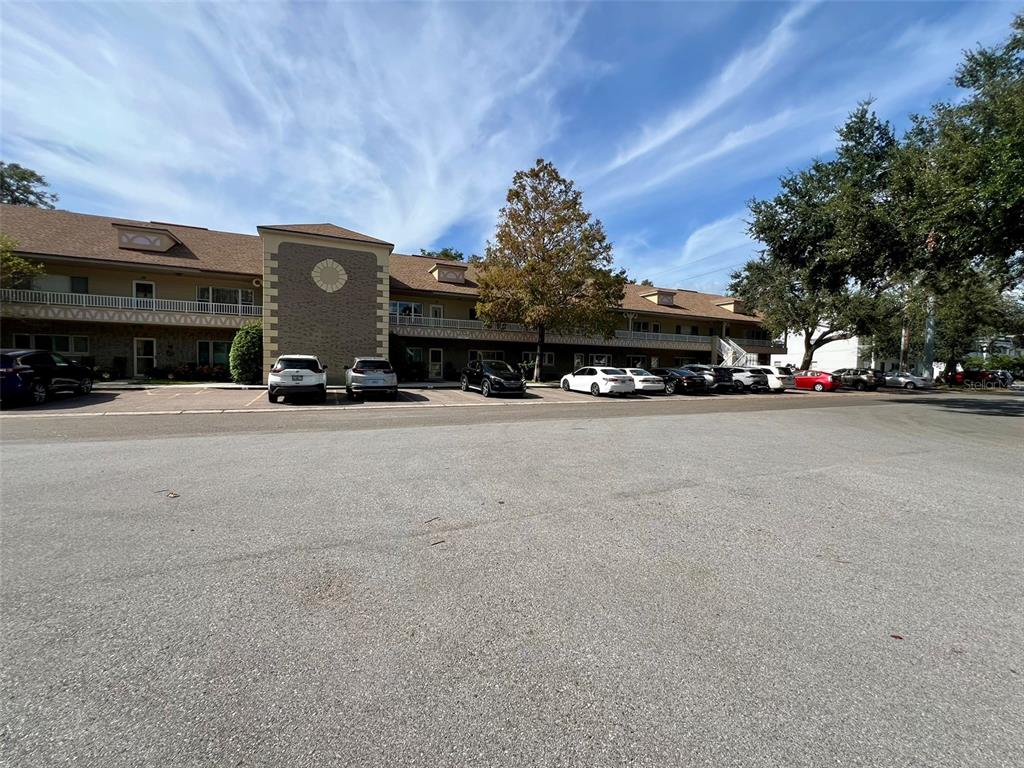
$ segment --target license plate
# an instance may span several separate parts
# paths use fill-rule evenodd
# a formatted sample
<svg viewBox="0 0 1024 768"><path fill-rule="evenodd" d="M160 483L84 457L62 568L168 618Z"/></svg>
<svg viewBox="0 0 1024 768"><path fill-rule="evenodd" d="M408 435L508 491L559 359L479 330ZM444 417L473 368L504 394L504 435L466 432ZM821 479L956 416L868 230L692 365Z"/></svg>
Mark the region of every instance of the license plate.
<svg viewBox="0 0 1024 768"><path fill-rule="evenodd" d="M304 379L302 375L293 375L291 378L293 382L300 382Z"/></svg>

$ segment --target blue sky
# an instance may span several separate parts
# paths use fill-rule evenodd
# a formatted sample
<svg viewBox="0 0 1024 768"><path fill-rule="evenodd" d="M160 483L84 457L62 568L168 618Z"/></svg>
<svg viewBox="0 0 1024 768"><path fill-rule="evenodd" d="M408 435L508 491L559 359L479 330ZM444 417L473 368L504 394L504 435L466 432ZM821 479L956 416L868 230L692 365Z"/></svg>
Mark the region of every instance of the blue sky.
<svg viewBox="0 0 1024 768"><path fill-rule="evenodd" d="M1019 3L660 3L528 4L102 3L84 4L7 2L0 6L2 25L2 158L43 172L68 210L253 232L258 224L329 221L396 242L398 252L451 245L469 253L482 251L515 170L545 156L584 190L584 204L606 224L618 264L661 285L717 291L756 247L744 234L745 201L774 193L777 176L830 151L836 127L860 99L874 97L879 113L902 129L909 113L956 94L949 81L964 49L1003 40Z"/></svg>

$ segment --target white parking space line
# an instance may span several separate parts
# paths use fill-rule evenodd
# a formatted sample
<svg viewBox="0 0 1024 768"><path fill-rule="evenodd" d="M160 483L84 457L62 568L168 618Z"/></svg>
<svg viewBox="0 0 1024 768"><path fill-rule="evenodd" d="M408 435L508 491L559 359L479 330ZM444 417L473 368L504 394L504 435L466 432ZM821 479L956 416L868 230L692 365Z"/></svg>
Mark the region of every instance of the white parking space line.
<svg viewBox="0 0 1024 768"><path fill-rule="evenodd" d="M246 402L246 407L252 406L255 403L260 400L264 397L264 393L260 392L262 393L259 394L247 403Z"/></svg>

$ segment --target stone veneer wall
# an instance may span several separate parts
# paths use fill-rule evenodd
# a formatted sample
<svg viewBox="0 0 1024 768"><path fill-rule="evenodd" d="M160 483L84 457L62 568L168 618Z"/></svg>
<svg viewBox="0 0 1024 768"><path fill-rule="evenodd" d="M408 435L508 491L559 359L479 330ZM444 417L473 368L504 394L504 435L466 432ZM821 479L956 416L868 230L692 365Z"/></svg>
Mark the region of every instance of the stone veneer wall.
<svg viewBox="0 0 1024 768"><path fill-rule="evenodd" d="M263 232L265 244L264 277L264 364L267 371L280 354L313 354L329 365L328 383L339 384L344 383L344 369L357 356L388 355L387 313L388 293L387 250L377 253L362 250L354 243L329 239L313 240L300 236L293 238L275 234L272 238ZM326 292L314 281L312 273L317 264L328 259L341 265L346 275L345 284L336 291Z"/></svg>

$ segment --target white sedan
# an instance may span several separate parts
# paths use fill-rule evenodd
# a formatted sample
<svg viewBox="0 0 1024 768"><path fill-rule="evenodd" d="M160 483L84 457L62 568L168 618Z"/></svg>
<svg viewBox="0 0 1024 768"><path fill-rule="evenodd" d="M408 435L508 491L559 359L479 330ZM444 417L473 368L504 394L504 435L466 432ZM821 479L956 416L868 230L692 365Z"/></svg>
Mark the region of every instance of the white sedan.
<svg viewBox="0 0 1024 768"><path fill-rule="evenodd" d="M584 367L561 378L561 388L565 391L573 391L588 392L595 396L614 393L625 396L635 391L633 378L621 369L606 367Z"/></svg>
<svg viewBox="0 0 1024 768"><path fill-rule="evenodd" d="M642 368L627 368L623 370L633 379L635 391L652 392L665 392L665 384L662 378L657 376Z"/></svg>
<svg viewBox="0 0 1024 768"><path fill-rule="evenodd" d="M884 377L885 386L909 389L924 388L932 386L931 382L924 378L905 371L886 373Z"/></svg>

